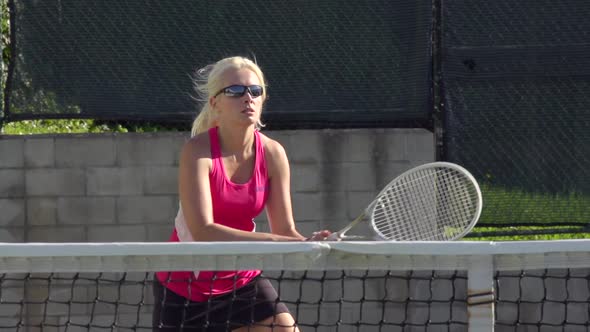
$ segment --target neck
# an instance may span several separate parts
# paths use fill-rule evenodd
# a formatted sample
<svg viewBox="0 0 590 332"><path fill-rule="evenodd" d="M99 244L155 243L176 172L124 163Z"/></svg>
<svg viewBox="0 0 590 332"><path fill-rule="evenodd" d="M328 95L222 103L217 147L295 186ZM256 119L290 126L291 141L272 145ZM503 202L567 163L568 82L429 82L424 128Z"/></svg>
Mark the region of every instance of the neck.
<svg viewBox="0 0 590 332"><path fill-rule="evenodd" d="M240 155L249 152L252 148L254 144L254 126L249 126L245 128L231 128L219 126L218 129L218 134L222 151L231 154Z"/></svg>

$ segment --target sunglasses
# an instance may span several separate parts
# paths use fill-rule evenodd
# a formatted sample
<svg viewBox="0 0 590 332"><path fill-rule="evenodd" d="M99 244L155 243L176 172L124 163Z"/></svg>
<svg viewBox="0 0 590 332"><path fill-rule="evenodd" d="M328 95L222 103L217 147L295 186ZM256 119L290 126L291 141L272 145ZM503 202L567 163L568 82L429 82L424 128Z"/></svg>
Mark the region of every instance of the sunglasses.
<svg viewBox="0 0 590 332"><path fill-rule="evenodd" d="M249 92L251 96L255 98L263 95L264 89L261 85L252 85L248 86L240 85L232 85L222 89L213 96L216 97L222 93L226 96L231 97L241 97L247 92Z"/></svg>

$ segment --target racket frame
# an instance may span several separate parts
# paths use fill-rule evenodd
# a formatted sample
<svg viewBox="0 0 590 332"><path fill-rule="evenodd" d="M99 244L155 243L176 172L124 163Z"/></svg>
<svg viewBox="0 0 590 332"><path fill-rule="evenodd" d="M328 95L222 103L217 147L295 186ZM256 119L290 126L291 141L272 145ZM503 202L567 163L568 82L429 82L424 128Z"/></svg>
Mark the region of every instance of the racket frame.
<svg viewBox="0 0 590 332"><path fill-rule="evenodd" d="M384 187L375 198L364 210L357 218L344 228L330 235L327 240L331 241L338 240L345 240L348 238L360 238L357 236L345 236L345 233L362 221L368 216L371 216L383 193L410 174L418 172L425 169L435 168L440 167L454 170L462 174L471 181L476 192L477 200L476 210L472 219L468 225L459 233L454 235L449 241L460 239L471 231L476 224L480 217L483 205L483 201L481 191L478 183L471 173L461 166L448 162L431 162L409 169L397 176ZM397 240L387 238L379 231L374 222L374 218L370 217L370 226L375 236L374 240L393 241Z"/></svg>

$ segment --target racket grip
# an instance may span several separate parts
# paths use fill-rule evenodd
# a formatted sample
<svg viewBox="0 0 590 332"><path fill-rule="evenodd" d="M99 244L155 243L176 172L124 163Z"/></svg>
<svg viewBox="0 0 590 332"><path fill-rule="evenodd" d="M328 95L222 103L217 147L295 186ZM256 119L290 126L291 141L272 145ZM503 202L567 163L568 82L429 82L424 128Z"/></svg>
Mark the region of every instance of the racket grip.
<svg viewBox="0 0 590 332"><path fill-rule="evenodd" d="M341 239L340 233L339 232L335 232L331 234L326 238L326 241L340 241Z"/></svg>

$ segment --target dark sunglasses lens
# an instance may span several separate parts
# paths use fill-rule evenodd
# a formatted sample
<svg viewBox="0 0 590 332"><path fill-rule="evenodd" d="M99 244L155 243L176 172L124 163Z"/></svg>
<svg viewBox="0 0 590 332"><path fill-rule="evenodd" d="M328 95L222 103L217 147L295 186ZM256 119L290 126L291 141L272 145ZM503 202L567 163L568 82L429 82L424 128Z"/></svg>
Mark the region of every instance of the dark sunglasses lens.
<svg viewBox="0 0 590 332"><path fill-rule="evenodd" d="M257 85L251 85L253 86L249 86L250 94L254 97L258 97L262 95L263 93L263 89L261 86Z"/></svg>
<svg viewBox="0 0 590 332"><path fill-rule="evenodd" d="M235 97L240 97L244 95L246 91L247 90L248 90L252 97L258 97L262 95L263 93L263 87L258 85L245 86L239 85L233 85L224 89L223 91L226 96Z"/></svg>
<svg viewBox="0 0 590 332"><path fill-rule="evenodd" d="M232 85L234 86L230 86L225 89L224 92L226 96L236 97L241 96L245 93L246 89L246 87L245 86L237 85Z"/></svg>

